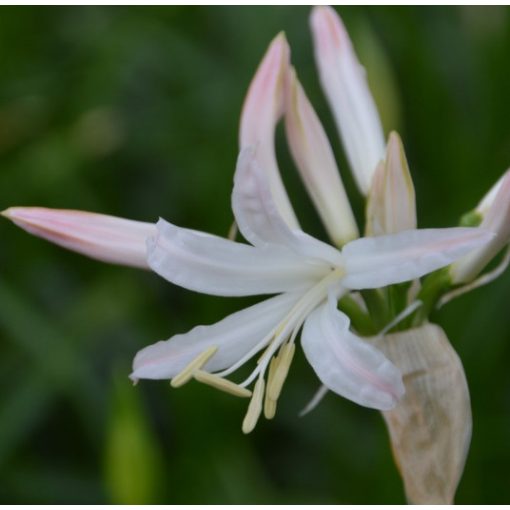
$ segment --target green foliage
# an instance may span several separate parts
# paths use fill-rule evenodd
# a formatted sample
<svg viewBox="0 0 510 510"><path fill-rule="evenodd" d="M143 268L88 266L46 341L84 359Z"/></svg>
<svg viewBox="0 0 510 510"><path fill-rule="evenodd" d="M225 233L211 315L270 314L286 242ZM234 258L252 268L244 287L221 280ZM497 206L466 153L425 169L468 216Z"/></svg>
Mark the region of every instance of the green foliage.
<svg viewBox="0 0 510 510"><path fill-rule="evenodd" d="M404 501L400 481L392 460L384 425L379 414L329 394L314 412L301 420L297 416L319 384L299 352L289 375L275 420L261 422L253 434L243 437L240 427L247 402L192 384L175 391L164 382L143 381L134 389L127 378L132 357L140 347L195 326L213 322L246 304L240 301L198 295L172 286L152 274L97 263L50 245L5 222L1 223L0 288L0 502L5 503L399 503ZM327 129L358 217L363 211L316 77L306 7L13 7L0 8L0 209L19 204L89 210L149 221L161 216L179 225L225 235L232 221L229 203L236 152L239 115L247 85L271 38L282 29L288 33L295 65L309 95ZM473 207L510 163L509 95L510 14L507 7L338 7L359 48L387 127L401 131L417 192L420 227L455 225L460 215ZM436 314L462 358L470 385L474 419L473 443L457 503L508 503L510 403L510 324L507 319L510 276L506 275L495 283L458 300ZM320 238L324 233L291 163L279 131L279 155L283 176L304 228Z"/></svg>
<svg viewBox="0 0 510 510"><path fill-rule="evenodd" d="M105 480L107 484L111 502L115 504L150 504L158 501L158 492L161 482L160 477L163 473L163 467L158 446L147 417L147 413L140 399L139 392L135 391L126 383L124 370L123 376L115 379L110 398L110 416L105 447Z"/></svg>

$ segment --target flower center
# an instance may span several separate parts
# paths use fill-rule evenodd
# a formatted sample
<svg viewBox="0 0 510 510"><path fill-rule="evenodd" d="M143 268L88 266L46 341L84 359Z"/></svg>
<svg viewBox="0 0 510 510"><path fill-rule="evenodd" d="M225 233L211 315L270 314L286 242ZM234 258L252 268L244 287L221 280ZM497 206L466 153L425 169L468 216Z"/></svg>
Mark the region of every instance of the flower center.
<svg viewBox="0 0 510 510"><path fill-rule="evenodd" d="M248 433L253 430L262 412L267 419L273 418L276 411L276 405L290 368L295 351L295 339L308 315L323 301L327 298L328 291L333 288L338 294L341 290L339 284L345 273L343 268L333 268L329 273L306 291L281 321L244 356L230 367L214 375L202 369L217 350L217 346L211 346L192 361L178 374L171 381L172 387L178 387L193 379L240 397L252 397L243 424L243 432ZM240 384L236 384L225 378L247 362L265 346L265 350L257 362L257 365L248 378ZM252 392L246 388L257 378ZM264 377L268 371L267 384Z"/></svg>

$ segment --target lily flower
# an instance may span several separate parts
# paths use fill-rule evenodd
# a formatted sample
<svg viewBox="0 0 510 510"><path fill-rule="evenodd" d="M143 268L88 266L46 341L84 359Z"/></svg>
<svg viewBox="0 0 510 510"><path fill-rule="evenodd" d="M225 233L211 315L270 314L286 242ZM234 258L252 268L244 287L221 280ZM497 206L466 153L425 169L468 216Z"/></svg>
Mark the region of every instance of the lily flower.
<svg viewBox="0 0 510 510"><path fill-rule="evenodd" d="M341 251L308 235L301 230L290 228L281 215L273 199L266 173L262 171L253 150L247 149L240 153L235 175L231 206L240 231L250 244L239 243L193 230L181 228L162 220L157 223L158 234L148 242L148 265L157 273L172 283L202 293L223 296L240 296L270 294L278 295L235 313L210 326L201 326L141 350L134 359L132 379L170 379L175 387L194 379L242 397L252 397L243 426L244 433L252 431L263 409L267 418L272 417L294 353L296 337L304 324L301 340L305 355L322 383L332 391L361 405L382 410L392 409L404 392L400 371L380 351L351 332L349 318L337 309L337 299L351 290L377 288L418 278L450 263L489 240L493 235L481 229L464 228L411 230L391 235L358 239L347 243ZM258 353L259 357L256 367L242 383L236 384L226 378ZM254 382L253 392L247 389Z"/></svg>
<svg viewBox="0 0 510 510"><path fill-rule="evenodd" d="M400 372L379 350L352 333L348 316L337 309L337 300L352 290L372 289L415 279L449 264L487 242L492 235L482 229L461 228L417 230L409 223L406 230L376 237L357 239L358 231L325 133L289 63L289 47L282 34L272 42L252 82L243 108L240 136L241 151L235 173L232 207L240 232L250 244L239 243L200 232L178 227L160 219L157 225L90 213L32 208L11 208L3 214L26 230L68 248L101 260L151 269L171 282L191 290L219 296L276 295L235 313L212 325L201 326L141 350L134 359L132 379L171 379L174 388L194 379L242 397L252 397L243 426L244 432L251 432L263 410L267 419L274 416L277 401L294 355L297 335L303 329L301 340L305 355L323 384L332 391L364 406L385 410L393 408L404 391ZM284 114L290 147L299 170L331 236L341 251L304 233L299 227L281 180L274 151L274 128ZM406 175L407 169L399 140L392 136L389 144L384 167L390 183ZM226 378L261 351L262 355L249 377L238 385ZM317 10L313 16L331 18L332 12Z"/></svg>

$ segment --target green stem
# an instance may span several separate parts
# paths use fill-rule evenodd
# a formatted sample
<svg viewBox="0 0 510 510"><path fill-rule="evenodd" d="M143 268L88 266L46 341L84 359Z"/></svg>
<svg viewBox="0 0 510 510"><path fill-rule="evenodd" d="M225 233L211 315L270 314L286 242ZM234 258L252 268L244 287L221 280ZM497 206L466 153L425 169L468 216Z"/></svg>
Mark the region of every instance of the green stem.
<svg viewBox="0 0 510 510"><path fill-rule="evenodd" d="M426 320L435 307L439 299L451 286L451 281L448 268L444 268L431 274L427 277L425 279L422 287L418 294L417 299L421 300L423 304L416 312L413 316L412 321L412 326L416 327L422 324L424 320Z"/></svg>
<svg viewBox="0 0 510 510"><path fill-rule="evenodd" d="M391 320L390 311L388 307L388 302L386 294L387 294L386 289L369 289L360 291L366 304L370 316L375 327L378 331L385 327L386 324Z"/></svg>
<svg viewBox="0 0 510 510"><path fill-rule="evenodd" d="M376 329L370 317L358 304L350 295L346 295L339 301L339 309L343 312L348 315L351 320L351 324L358 333L363 336L371 336L376 334Z"/></svg>
<svg viewBox="0 0 510 510"><path fill-rule="evenodd" d="M405 283L392 285L387 289L389 308L391 320L392 320L407 307L407 295L410 284L407 282ZM400 321L391 331L398 331L406 329L404 321Z"/></svg>

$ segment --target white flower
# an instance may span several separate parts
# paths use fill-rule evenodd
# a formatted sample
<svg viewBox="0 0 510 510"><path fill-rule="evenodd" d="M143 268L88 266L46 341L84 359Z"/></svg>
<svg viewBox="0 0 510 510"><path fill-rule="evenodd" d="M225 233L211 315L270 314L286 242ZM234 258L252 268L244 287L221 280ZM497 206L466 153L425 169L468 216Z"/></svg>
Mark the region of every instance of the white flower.
<svg viewBox="0 0 510 510"><path fill-rule="evenodd" d="M404 392L400 372L380 351L356 336L349 329L349 319L336 308L337 299L350 290L381 287L417 278L446 265L487 241L492 235L483 230L466 228L411 230L392 235L358 239L349 243L340 251L296 229L291 229L281 216L273 200L266 174L262 171L252 150L248 149L241 152L236 170L232 200L233 211L241 233L252 245L242 244L200 232L181 228L161 220L157 224L158 235L148 242L148 263L153 270L174 284L203 293L224 296L240 296L270 294L279 294L234 314L211 326L202 326L140 350L134 361L132 379L171 379L176 387L193 378L241 396L249 396L248 386L256 382L243 430L250 432L263 408L266 415L271 418L294 352L295 339L304 323L302 345L306 356L321 381L331 390L364 406L385 410L393 407ZM224 379L261 351L263 352L250 376L238 385Z"/></svg>
<svg viewBox="0 0 510 510"><path fill-rule="evenodd" d="M84 212L35 208L11 208L3 213L24 229L65 247L105 261L151 269L173 283L198 292L222 296L275 295L209 326L202 326L140 350L134 361L132 379L171 379L174 388L194 379L242 397L252 396L243 426L245 433L253 429L262 410L267 418L272 418L295 351L295 342L300 330L304 353L325 387L361 405L383 410L392 409L404 392L400 371L378 350L351 331L349 318L337 309L337 300L352 290L372 289L412 280L447 265L493 239L488 230L464 228L416 230L414 191L399 137L392 134L386 150L375 106L345 30L333 9L317 7L312 16L316 53L324 87L335 112L354 174L363 193L369 193L368 234L376 236L358 239L358 230L327 137L290 64L290 50L283 34L274 38L249 88L241 119L240 140L241 150L235 174L232 207L240 232L250 245L175 226L161 219L157 225ZM291 154L331 238L341 251L302 232L280 177L274 146L274 131L284 115ZM258 362L249 376L238 385L227 378L257 354Z"/></svg>

